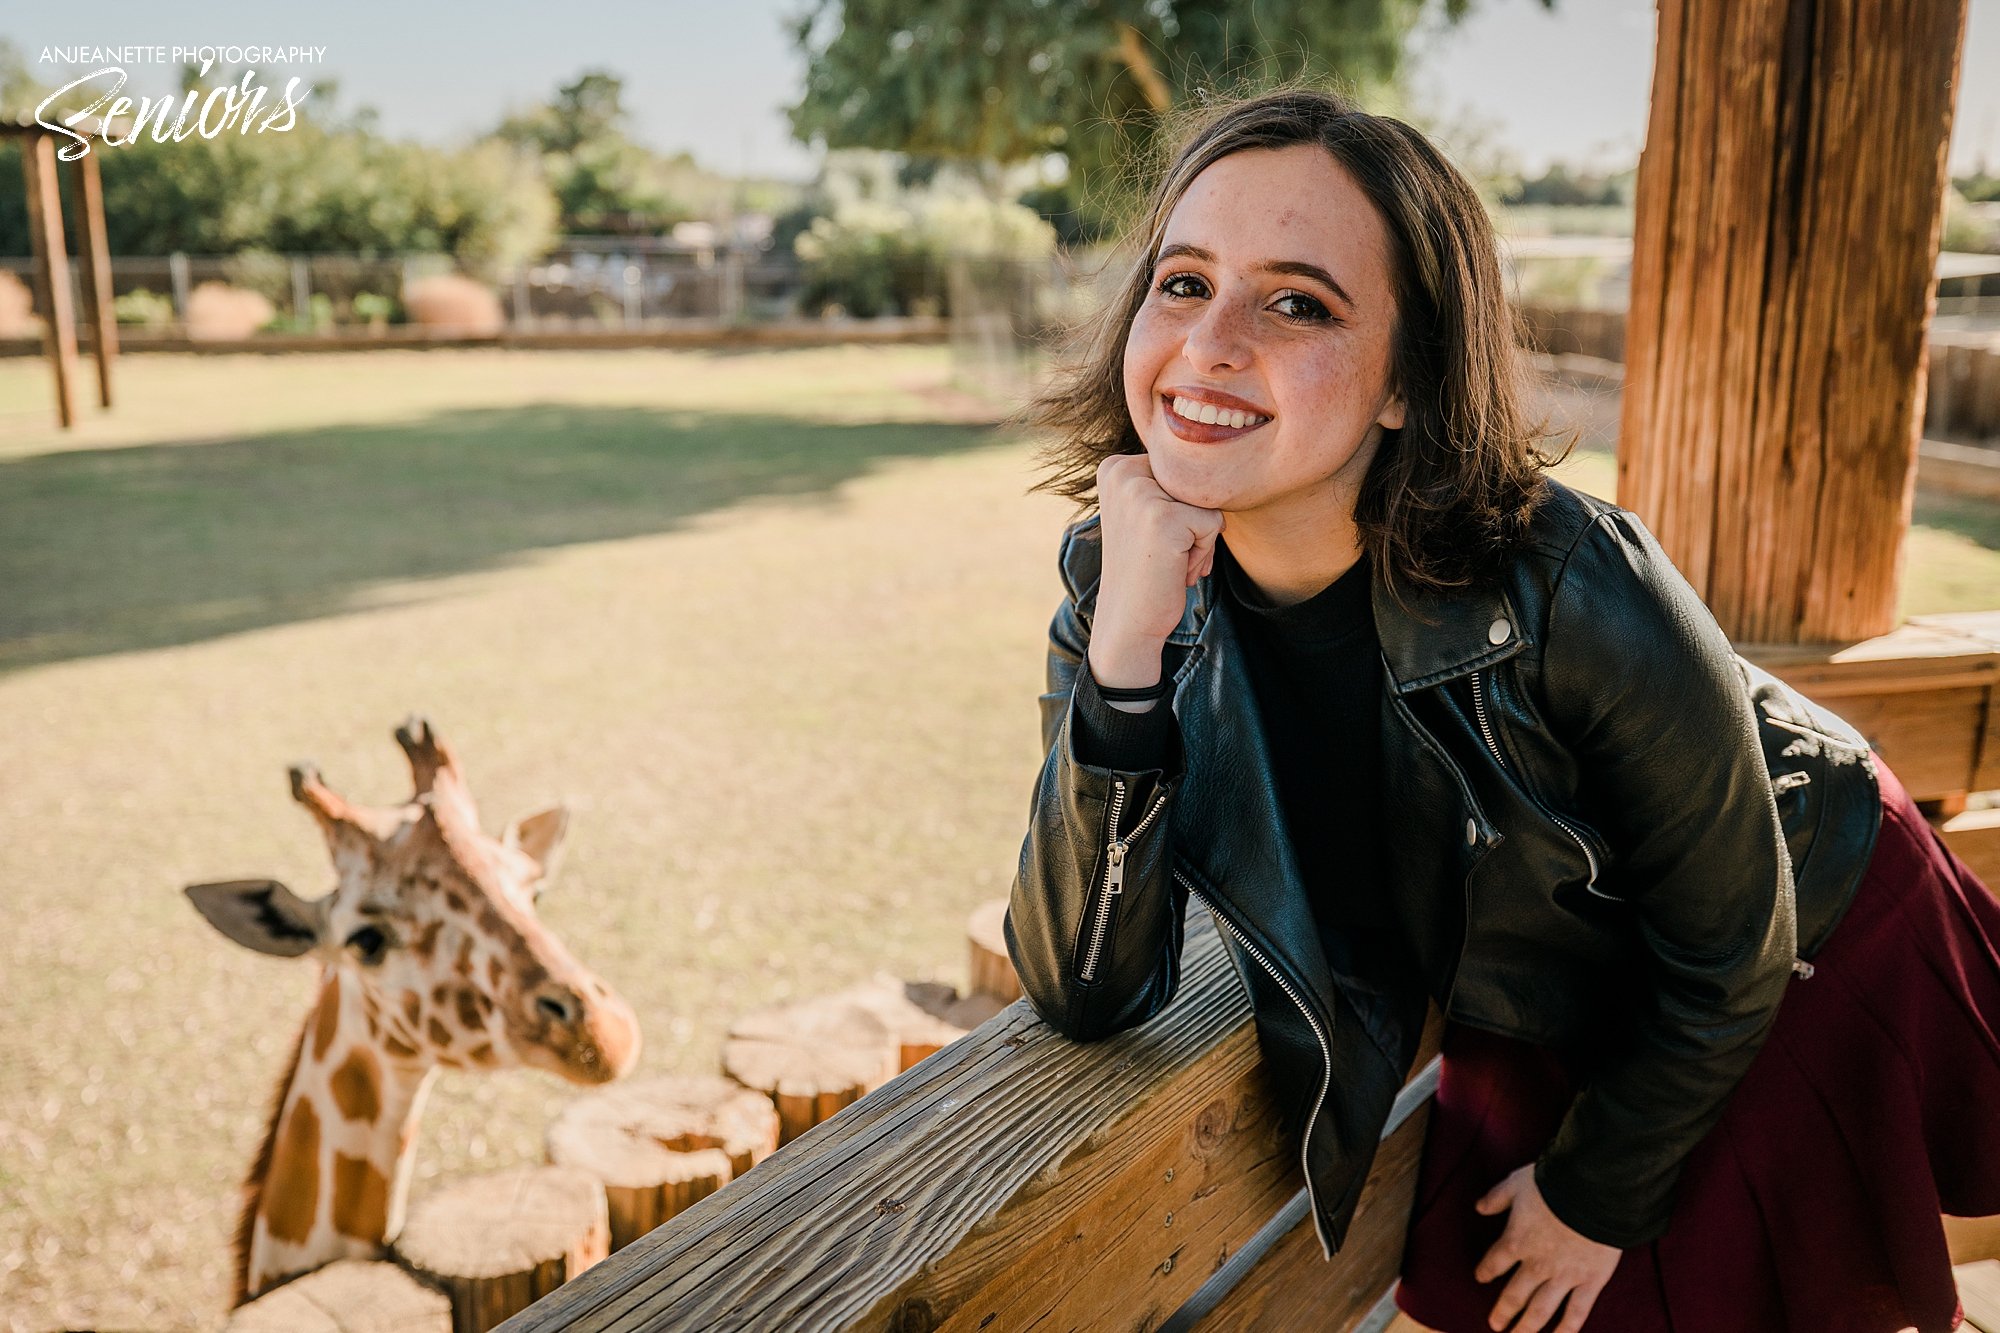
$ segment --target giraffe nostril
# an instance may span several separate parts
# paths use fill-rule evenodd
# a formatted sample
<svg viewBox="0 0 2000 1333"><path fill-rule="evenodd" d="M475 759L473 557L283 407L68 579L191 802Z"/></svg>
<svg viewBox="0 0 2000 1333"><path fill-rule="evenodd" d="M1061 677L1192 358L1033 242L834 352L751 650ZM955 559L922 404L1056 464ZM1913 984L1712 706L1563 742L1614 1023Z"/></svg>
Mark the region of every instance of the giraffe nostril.
<svg viewBox="0 0 2000 1333"><path fill-rule="evenodd" d="M573 995L561 991L548 991L537 996L535 1003L538 1013L549 1021L565 1025L575 1025L580 1015L580 1005Z"/></svg>

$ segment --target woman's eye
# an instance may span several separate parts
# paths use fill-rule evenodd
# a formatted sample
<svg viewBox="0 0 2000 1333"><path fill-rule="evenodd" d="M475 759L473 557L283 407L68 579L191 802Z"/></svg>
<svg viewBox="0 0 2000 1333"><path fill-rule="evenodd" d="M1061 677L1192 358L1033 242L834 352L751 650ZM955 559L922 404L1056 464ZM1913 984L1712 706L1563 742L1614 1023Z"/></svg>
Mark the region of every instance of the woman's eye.
<svg viewBox="0 0 2000 1333"><path fill-rule="evenodd" d="M1295 292L1288 292L1281 295L1274 303L1274 308L1278 308L1281 315L1298 323L1318 323L1330 317L1330 312L1324 304L1311 296Z"/></svg>
<svg viewBox="0 0 2000 1333"><path fill-rule="evenodd" d="M354 931L346 940L346 946L355 951L360 961L365 964L372 965L380 962L386 953L389 942L384 932L373 926L363 926Z"/></svg>
<svg viewBox="0 0 2000 1333"><path fill-rule="evenodd" d="M1158 283L1157 290L1166 295L1179 298L1196 299L1206 294L1206 287L1201 278L1195 275L1186 273L1170 274Z"/></svg>

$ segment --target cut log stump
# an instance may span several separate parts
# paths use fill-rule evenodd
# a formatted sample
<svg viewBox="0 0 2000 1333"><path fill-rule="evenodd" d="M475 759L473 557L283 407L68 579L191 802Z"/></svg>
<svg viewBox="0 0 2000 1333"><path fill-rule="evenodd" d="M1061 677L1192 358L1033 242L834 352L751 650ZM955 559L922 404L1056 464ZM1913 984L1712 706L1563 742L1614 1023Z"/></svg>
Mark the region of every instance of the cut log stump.
<svg viewBox="0 0 2000 1333"><path fill-rule="evenodd" d="M860 1005L881 1020L889 1030L896 1045L898 1073L959 1038L1003 1008L1005 1003L989 995L960 996L954 987L933 981L903 981L888 973L878 972L870 979L835 994L831 999Z"/></svg>
<svg viewBox="0 0 2000 1333"><path fill-rule="evenodd" d="M451 1333L451 1304L445 1295L424 1285L392 1262L341 1260L293 1280L236 1309L227 1321L226 1333Z"/></svg>
<svg viewBox="0 0 2000 1333"><path fill-rule="evenodd" d="M969 953L969 987L972 994L993 995L1004 1004L1021 998L1022 991L1005 944L1003 925L1009 900L1001 898L982 904L971 913L967 926Z"/></svg>
<svg viewBox="0 0 2000 1333"><path fill-rule="evenodd" d="M887 1024L864 1007L827 996L770 1007L747 1014L732 1026L721 1057L725 1075L771 1098L780 1118L780 1145L787 1143L833 1115L897 1073L897 1047Z"/></svg>
<svg viewBox="0 0 2000 1333"><path fill-rule="evenodd" d="M550 1127L546 1141L549 1161L588 1172L603 1184L609 1212L611 1249L615 1251L740 1176L778 1147L779 1117L770 1096L720 1076L665 1076L614 1086L575 1100Z"/></svg>
<svg viewBox="0 0 2000 1333"><path fill-rule="evenodd" d="M905 982L883 972L870 980L836 993L757 1010L734 1023L723 1051L723 1070L728 1077L771 1097L780 1117L780 1144L787 1143L986 1019L1001 1006L990 997L959 997L952 987L932 982Z"/></svg>
<svg viewBox="0 0 2000 1333"><path fill-rule="evenodd" d="M413 1273L450 1296L453 1333L483 1333L605 1257L609 1249L608 1211L603 1188L590 1174L572 1167L550 1165L514 1168L455 1180L411 1205L408 1221L393 1247L397 1256Z"/></svg>

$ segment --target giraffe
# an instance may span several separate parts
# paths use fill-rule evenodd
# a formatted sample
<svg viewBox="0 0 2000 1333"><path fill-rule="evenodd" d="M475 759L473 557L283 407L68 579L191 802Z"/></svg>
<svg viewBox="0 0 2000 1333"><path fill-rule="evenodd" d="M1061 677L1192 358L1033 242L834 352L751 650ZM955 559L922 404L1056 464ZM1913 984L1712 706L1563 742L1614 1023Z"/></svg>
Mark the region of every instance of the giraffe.
<svg viewBox="0 0 2000 1333"><path fill-rule="evenodd" d="M290 768L291 792L321 826L336 873L331 892L307 902L273 879L193 884L185 890L203 916L232 941L270 955L313 958L321 965L318 989L275 1095L264 1140L247 1178L235 1244L237 1305L286 1280L342 1258L380 1258L403 1224L418 1117L437 1070L538 1067L585 1085L610 1081L629 1071L638 1056L640 1033L631 1007L574 957L537 919L534 903L556 865L568 818L560 805L519 818L497 840L484 834L456 756L422 717L411 716L394 732L414 772L415 795L399 807L350 804L330 790L309 762Z"/></svg>

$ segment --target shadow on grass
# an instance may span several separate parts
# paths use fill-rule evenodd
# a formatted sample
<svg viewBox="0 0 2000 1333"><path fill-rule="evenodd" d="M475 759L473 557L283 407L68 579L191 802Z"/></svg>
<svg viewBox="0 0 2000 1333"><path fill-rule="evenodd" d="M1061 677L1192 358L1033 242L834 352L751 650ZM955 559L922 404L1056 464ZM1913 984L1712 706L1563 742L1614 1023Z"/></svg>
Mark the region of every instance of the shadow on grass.
<svg viewBox="0 0 2000 1333"><path fill-rule="evenodd" d="M414 422L249 436L215 442L53 453L0 464L0 672L95 655L178 644L340 612L369 584L481 571L538 548L663 532L701 514L752 498L821 495L887 459L942 455L992 441L990 429L942 423L824 423L790 417L538 404L524 408L449 412Z"/></svg>
<svg viewBox="0 0 2000 1333"><path fill-rule="evenodd" d="M1914 501L1913 523L1920 526L1951 532L1989 550L2000 550L2000 502L1919 490Z"/></svg>

